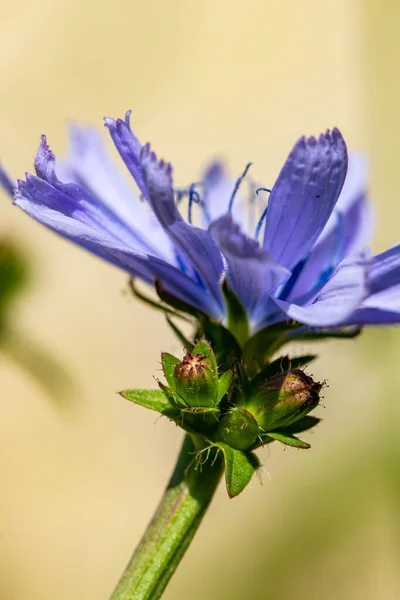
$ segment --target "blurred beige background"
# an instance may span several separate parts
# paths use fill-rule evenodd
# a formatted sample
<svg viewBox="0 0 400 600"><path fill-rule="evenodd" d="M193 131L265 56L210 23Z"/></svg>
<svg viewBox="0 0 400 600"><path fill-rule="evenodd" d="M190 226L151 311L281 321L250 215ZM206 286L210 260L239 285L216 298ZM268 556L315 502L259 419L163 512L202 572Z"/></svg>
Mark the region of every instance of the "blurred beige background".
<svg viewBox="0 0 400 600"><path fill-rule="evenodd" d="M337 124L352 148L369 154L371 161L371 191L378 218L374 250L382 250L400 239L398 165L400 78L398 69L400 8L396 1L352 0L265 0L139 1L2 0L0 30L0 158L16 177L31 169L40 134L45 132L58 155L66 149L66 121L72 119L102 126L103 115L119 116L132 107L132 124L142 141L151 140L158 153L173 162L179 185L196 179L208 157L223 154L238 175L249 160L254 161L254 176L270 186L291 145L301 133L315 133ZM1 417L0 422L0 598L6 600L107 600L167 481L180 441L180 431L116 396L118 388L151 386L158 371L160 351L181 352L161 317L135 302L126 292L126 275L51 234L19 212L2 195L0 233L16 236L31 261L35 277L13 316L17 327L40 340L74 374L76 385L71 403L53 401L7 357L0 356ZM358 341L326 344L313 371L317 378L330 380L323 407L317 409L325 421L308 438L314 446L310 452L286 451L276 445L260 453L266 470L239 499L229 501L222 487L191 549L165 595L165 599L255 600L276 597L306 599L392 599L400 597L399 440L400 331L367 331Z"/></svg>

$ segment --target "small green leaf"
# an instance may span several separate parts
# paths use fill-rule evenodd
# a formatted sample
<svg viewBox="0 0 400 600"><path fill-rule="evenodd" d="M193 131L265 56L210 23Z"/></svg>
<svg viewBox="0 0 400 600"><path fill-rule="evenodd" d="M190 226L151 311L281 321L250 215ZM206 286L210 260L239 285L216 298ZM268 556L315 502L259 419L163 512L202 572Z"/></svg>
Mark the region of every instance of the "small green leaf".
<svg viewBox="0 0 400 600"><path fill-rule="evenodd" d="M225 444L221 443L215 443L214 446L218 448L223 452L225 464L225 478L227 491L230 498L233 498L240 494L250 482L255 472L260 466L260 462L256 455L251 452L244 452L236 450Z"/></svg>
<svg viewBox="0 0 400 600"><path fill-rule="evenodd" d="M175 390L175 385L174 372L175 368L181 361L174 356L168 353L164 352L161 356L162 366L164 375L168 385L172 390Z"/></svg>
<svg viewBox="0 0 400 600"><path fill-rule="evenodd" d="M237 296L230 287L226 279L225 279L222 286L222 289L227 309L228 321L228 329L235 337L242 347L249 337L249 325L246 311L243 305Z"/></svg>
<svg viewBox="0 0 400 600"><path fill-rule="evenodd" d="M268 432L268 436L286 445L302 449L308 449L311 447L309 443L304 442L288 432L284 433L280 432Z"/></svg>
<svg viewBox="0 0 400 600"><path fill-rule="evenodd" d="M227 392L229 388L232 378L233 374L231 370L226 370L220 377L218 383L217 404L219 404L219 403Z"/></svg>
<svg viewBox="0 0 400 600"><path fill-rule="evenodd" d="M160 413L161 414L174 419L179 416L179 410L165 394L162 390L142 390L135 389L131 390L127 390L120 392L120 395L126 399L142 406Z"/></svg>

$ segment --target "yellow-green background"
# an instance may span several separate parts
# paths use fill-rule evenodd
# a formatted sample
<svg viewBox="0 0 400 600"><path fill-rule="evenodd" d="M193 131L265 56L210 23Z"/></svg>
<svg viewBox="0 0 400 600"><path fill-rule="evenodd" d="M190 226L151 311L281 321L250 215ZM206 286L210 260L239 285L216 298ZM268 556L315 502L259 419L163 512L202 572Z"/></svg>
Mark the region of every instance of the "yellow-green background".
<svg viewBox="0 0 400 600"><path fill-rule="evenodd" d="M373 250L382 250L400 239L398 164L400 121L399 29L400 5L394 0L279 0L170 0L166 1L2 0L0 30L0 157L16 177L31 169L40 134L45 132L57 154L65 151L67 119L102 125L102 115L120 116L131 107L133 127L143 141L151 140L160 154L174 163L177 183L195 180L207 157L223 154L236 174L252 159L255 177L270 187L292 143L301 133L315 133L339 125L351 148L367 153L371 162L371 192L378 220ZM0 600L106 600L155 506L168 477L182 435L178 429L116 396L118 388L154 386L152 374L159 374L159 351L182 351L162 319L126 294L126 275L51 234L26 217L1 196L0 235L14 235L28 255L35 274L30 288L12 315L17 327L28 332L56 355L76 378L70 406L53 401L5 355L0 359ZM309 438L314 448L306 453L274 445L260 453L265 469L242 496L230 502L222 486L203 525L164 597L168 600L232 600L280 598L389 600L400 597L399 443L400 338L398 330L366 332L359 340L321 346L322 357L312 370L316 377L330 382L318 414L325 420Z"/></svg>

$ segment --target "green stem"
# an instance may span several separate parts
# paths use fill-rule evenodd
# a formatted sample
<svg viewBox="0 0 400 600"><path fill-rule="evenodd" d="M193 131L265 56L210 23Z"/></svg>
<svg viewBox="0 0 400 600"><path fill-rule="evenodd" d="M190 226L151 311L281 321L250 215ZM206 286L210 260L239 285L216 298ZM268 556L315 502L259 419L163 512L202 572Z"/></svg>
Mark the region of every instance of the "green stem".
<svg viewBox="0 0 400 600"><path fill-rule="evenodd" d="M123 574L110 600L157 600L161 596L191 541L206 511L220 480L223 470L223 457L213 455L199 468L195 469L194 454L197 449L191 437L187 433L172 476L159 505L144 535Z"/></svg>

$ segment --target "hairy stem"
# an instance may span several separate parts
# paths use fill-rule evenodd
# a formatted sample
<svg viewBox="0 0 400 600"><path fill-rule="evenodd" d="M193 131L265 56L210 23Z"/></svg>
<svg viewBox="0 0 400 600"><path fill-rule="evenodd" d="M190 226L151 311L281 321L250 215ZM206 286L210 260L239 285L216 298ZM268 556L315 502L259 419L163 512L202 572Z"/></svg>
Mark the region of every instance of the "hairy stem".
<svg viewBox="0 0 400 600"><path fill-rule="evenodd" d="M172 476L159 505L144 535L123 574L110 600L157 600L161 596L191 541L206 511L220 480L223 470L223 457L211 454L201 468L194 462L195 452L203 448L196 446L192 438L187 433Z"/></svg>

